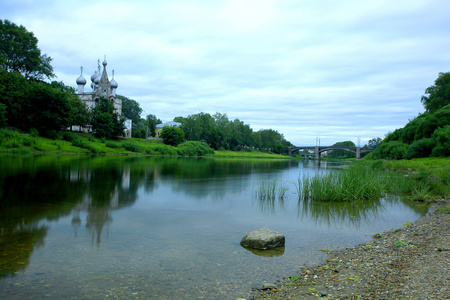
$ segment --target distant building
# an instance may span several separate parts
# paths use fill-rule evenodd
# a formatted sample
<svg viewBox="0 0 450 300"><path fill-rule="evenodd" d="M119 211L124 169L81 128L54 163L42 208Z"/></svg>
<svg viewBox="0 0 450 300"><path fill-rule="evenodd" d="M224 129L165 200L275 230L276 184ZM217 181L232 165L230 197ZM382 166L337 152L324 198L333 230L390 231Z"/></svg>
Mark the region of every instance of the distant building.
<svg viewBox="0 0 450 300"><path fill-rule="evenodd" d="M178 122L171 121L169 122L164 123L160 124L157 124L155 128L155 137L159 138L162 131L164 127L168 126L170 127L175 126L180 127L182 124Z"/></svg>
<svg viewBox="0 0 450 300"><path fill-rule="evenodd" d="M77 95L90 109L94 108L102 97L109 99L113 102L114 112L118 114L119 117L122 117L122 100L116 97L116 92L118 85L114 78L114 69L112 72L112 78L110 82L108 76L106 69L107 63L105 58L103 62L103 70L101 73L100 60L98 60L98 68L90 78L91 80L91 91L85 92L84 88L87 82L83 75L83 67L81 67L81 75L77 78L76 82L78 86ZM125 123L126 127L124 134L127 137L131 137L131 120L127 120ZM90 132L92 128L81 128L73 125L73 129L83 131Z"/></svg>

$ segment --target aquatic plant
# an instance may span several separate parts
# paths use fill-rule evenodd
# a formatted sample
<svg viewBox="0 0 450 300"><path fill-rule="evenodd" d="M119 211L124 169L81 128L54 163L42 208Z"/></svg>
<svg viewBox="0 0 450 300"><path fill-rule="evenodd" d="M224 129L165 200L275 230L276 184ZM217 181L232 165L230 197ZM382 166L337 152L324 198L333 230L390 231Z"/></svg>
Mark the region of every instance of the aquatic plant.
<svg viewBox="0 0 450 300"><path fill-rule="evenodd" d="M306 175L302 177L299 176L296 184L299 196L299 199L315 201L350 201L355 200L378 199L383 197L386 184L386 177L380 173L364 165L355 165L341 171L333 171L327 174L316 174L312 176Z"/></svg>
<svg viewBox="0 0 450 300"><path fill-rule="evenodd" d="M254 192L256 198L260 200L284 200L287 195L288 191L288 184L277 180L263 180L258 186Z"/></svg>

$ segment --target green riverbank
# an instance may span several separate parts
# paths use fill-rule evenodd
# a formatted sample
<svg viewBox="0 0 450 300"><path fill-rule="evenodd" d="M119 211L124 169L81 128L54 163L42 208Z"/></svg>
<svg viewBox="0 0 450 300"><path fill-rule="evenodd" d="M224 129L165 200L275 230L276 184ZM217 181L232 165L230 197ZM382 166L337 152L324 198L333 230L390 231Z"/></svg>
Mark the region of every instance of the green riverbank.
<svg viewBox="0 0 450 300"><path fill-rule="evenodd" d="M264 152L256 150L244 150L240 151L222 150L215 151L209 147L206 143L198 142L186 142L179 145L177 147L166 145L159 139L119 138L114 140L100 139L86 133L64 132L57 135L51 139L29 134L25 134L5 129L0 130L0 152L20 154L45 153L52 154L69 154L114 155L143 155L166 156L193 156L236 158L259 158L282 159L292 159L290 156Z"/></svg>

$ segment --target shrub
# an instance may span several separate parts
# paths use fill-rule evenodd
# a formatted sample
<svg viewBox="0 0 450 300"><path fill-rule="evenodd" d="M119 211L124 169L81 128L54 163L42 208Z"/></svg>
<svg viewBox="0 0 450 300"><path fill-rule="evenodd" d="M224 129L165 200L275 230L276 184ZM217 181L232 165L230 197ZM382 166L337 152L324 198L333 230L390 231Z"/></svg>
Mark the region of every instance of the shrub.
<svg viewBox="0 0 450 300"><path fill-rule="evenodd" d="M183 142L185 135L184 131L180 128L176 126L165 126L162 131L161 133L161 137L163 140L164 144L174 146L176 146Z"/></svg>
<svg viewBox="0 0 450 300"><path fill-rule="evenodd" d="M405 158L409 159L416 158L428 157L431 155L433 147L435 146L435 142L432 138L427 138L425 139L418 140L412 143L408 148Z"/></svg>
<svg viewBox="0 0 450 300"><path fill-rule="evenodd" d="M436 144L432 151L432 156L441 156L443 157L450 156L450 125L449 125L444 126L444 127L436 129L434 133L433 132L433 137L436 141Z"/></svg>
<svg viewBox="0 0 450 300"><path fill-rule="evenodd" d="M397 141L389 141L391 142L386 142L381 144L372 154L372 158L377 159L402 159L404 158L406 154L408 149L408 145L404 143Z"/></svg>
<svg viewBox="0 0 450 300"><path fill-rule="evenodd" d="M62 139L66 141L72 142L72 141L78 136L70 132L65 131L63 134Z"/></svg>
<svg viewBox="0 0 450 300"><path fill-rule="evenodd" d="M177 151L179 155L186 156L203 156L209 154L214 154L214 150L207 145L207 144L203 142L193 141L189 141L183 143L178 146Z"/></svg>
<svg viewBox="0 0 450 300"><path fill-rule="evenodd" d="M129 151L135 152L140 153L138 152L143 152L141 147L139 145L129 142L124 142L122 145L123 148Z"/></svg>
<svg viewBox="0 0 450 300"><path fill-rule="evenodd" d="M144 150L145 153L149 155L160 155L173 156L177 156L178 154L176 148L175 148L172 146L167 145L163 144L154 144L156 145L152 145Z"/></svg>
<svg viewBox="0 0 450 300"><path fill-rule="evenodd" d="M53 140L59 139L58 138L58 134L56 130L51 130L47 132L48 139L49 138Z"/></svg>
<svg viewBox="0 0 450 300"><path fill-rule="evenodd" d="M121 148L121 145L119 143L107 140L104 140L104 143L106 147L113 148Z"/></svg>
<svg viewBox="0 0 450 300"><path fill-rule="evenodd" d="M39 137L39 133L37 129L33 128L31 128L30 131L30 136L35 137Z"/></svg>

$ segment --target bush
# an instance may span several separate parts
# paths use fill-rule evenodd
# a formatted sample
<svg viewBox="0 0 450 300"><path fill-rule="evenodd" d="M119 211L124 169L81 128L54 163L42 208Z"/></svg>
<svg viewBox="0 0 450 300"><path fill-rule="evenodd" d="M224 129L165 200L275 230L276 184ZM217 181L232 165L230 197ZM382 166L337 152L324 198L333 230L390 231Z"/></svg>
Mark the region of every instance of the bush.
<svg viewBox="0 0 450 300"><path fill-rule="evenodd" d="M163 143L167 145L176 146L183 142L185 135L184 131L180 128L176 126L165 126L162 131L161 134L161 138L163 139Z"/></svg>
<svg viewBox="0 0 450 300"><path fill-rule="evenodd" d="M107 140L104 140L104 143L106 147L113 148L121 148L121 145L119 143Z"/></svg>
<svg viewBox="0 0 450 300"><path fill-rule="evenodd" d="M207 145L207 144L203 142L193 141L189 141L183 143L179 145L177 151L179 155L186 156L201 156L209 154L214 154L214 150Z"/></svg>
<svg viewBox="0 0 450 300"><path fill-rule="evenodd" d="M435 147L433 148L431 156L439 156L443 157L450 156L450 125L449 125L444 126L444 127L436 129L434 133L433 132L433 137L436 141Z"/></svg>
<svg viewBox="0 0 450 300"><path fill-rule="evenodd" d="M39 133L37 129L33 128L31 128L30 131L30 136L35 137L39 137Z"/></svg>
<svg viewBox="0 0 450 300"><path fill-rule="evenodd" d="M59 139L58 138L58 134L56 130L51 130L48 132L47 133L48 138L52 139L53 140Z"/></svg>
<svg viewBox="0 0 450 300"><path fill-rule="evenodd" d="M391 141L389 142L385 142L380 145L373 153L371 157L371 158L378 159L403 159L405 156L408 150L408 145L404 143L397 141Z"/></svg>
<svg viewBox="0 0 450 300"><path fill-rule="evenodd" d="M122 144L122 147L127 150L130 151L140 153L138 152L143 152L141 147L138 145L131 142L126 142Z"/></svg>
<svg viewBox="0 0 450 300"><path fill-rule="evenodd" d="M176 148L175 148L172 146L167 145L163 144L154 144L156 145L152 145L144 150L145 153L149 155L160 155L173 156L177 156L178 154Z"/></svg>
<svg viewBox="0 0 450 300"><path fill-rule="evenodd" d="M433 139L429 138L425 138L425 139L418 140L412 143L408 148L405 158L409 159L416 158L428 157L431 155L433 147L435 146L435 142Z"/></svg>
<svg viewBox="0 0 450 300"><path fill-rule="evenodd" d="M74 134L66 131L63 134L62 139L66 141L72 142L76 137L77 139L77 135Z"/></svg>

